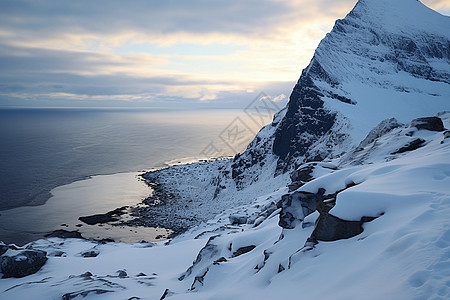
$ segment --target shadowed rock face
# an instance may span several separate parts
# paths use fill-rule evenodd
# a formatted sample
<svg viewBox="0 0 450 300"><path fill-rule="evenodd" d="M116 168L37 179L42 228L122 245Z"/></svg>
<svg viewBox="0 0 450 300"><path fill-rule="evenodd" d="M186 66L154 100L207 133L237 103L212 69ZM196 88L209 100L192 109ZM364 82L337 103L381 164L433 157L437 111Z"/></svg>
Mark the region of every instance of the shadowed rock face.
<svg viewBox="0 0 450 300"><path fill-rule="evenodd" d="M336 115L324 109L324 103L319 96L323 96L314 84L309 75L307 75L305 71L292 92L285 117L281 122L275 133L275 137L273 145L273 153L278 156L278 162L277 169L283 173L289 170L289 166L294 158L306 156L306 160L312 160L321 161L323 157L309 153L310 147L322 137L326 132L330 130L334 123ZM316 76L327 78L326 73L321 69L319 63L314 63L315 69L311 68L310 72L315 73Z"/></svg>
<svg viewBox="0 0 450 300"><path fill-rule="evenodd" d="M242 255L251 251L255 248L257 247L255 245L251 245L249 246L242 247L237 250L233 253L232 257L236 257Z"/></svg>
<svg viewBox="0 0 450 300"><path fill-rule="evenodd" d="M283 228L290 229L295 228L298 224L302 222L305 217L315 211L318 203L326 199L324 195L310 193L306 192L297 191L292 193L288 194L282 196L282 199L278 202L277 207L281 208L279 220L279 226Z"/></svg>
<svg viewBox="0 0 450 300"><path fill-rule="evenodd" d="M47 260L46 251L26 249L28 250L15 250L14 255L3 255L0 259L0 270L3 274L3 278L8 278L12 277L19 278L27 276L35 273L40 270Z"/></svg>
<svg viewBox="0 0 450 300"><path fill-rule="evenodd" d="M410 142L396 151L391 153L392 154L398 154L406 152L415 150L423 146L425 142L425 140L418 138L416 139L415 139Z"/></svg>
<svg viewBox="0 0 450 300"><path fill-rule="evenodd" d="M327 213L321 213L317 221L315 228L311 236L314 240L319 241L333 241L341 239L345 239L350 238L359 234L363 232L362 221L346 221Z"/></svg>
<svg viewBox="0 0 450 300"><path fill-rule="evenodd" d="M440 132L445 130L445 128L442 121L439 117L423 117L425 118L420 118L414 119L411 123L411 127L415 127L420 130L421 129L432 131L436 131Z"/></svg>

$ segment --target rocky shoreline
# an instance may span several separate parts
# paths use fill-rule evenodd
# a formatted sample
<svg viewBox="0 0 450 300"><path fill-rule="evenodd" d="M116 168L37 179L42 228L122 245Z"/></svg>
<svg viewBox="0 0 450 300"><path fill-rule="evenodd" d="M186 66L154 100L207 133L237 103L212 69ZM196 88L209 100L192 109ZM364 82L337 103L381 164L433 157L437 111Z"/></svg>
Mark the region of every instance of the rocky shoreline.
<svg viewBox="0 0 450 300"><path fill-rule="evenodd" d="M116 223L117 226L135 226L158 227L169 229L173 231L170 237L173 237L200 223L200 221L190 217L180 216L179 211L185 209L186 205L177 191L163 183L159 180L158 171L152 171L140 175L153 190L152 195L143 200L141 204L135 207L131 207L129 213L132 218L131 220L123 221Z"/></svg>
<svg viewBox="0 0 450 300"><path fill-rule="evenodd" d="M182 201L180 195L172 188L160 182L158 172L159 170L144 173L140 175L144 180L147 185L151 187L153 191L151 195L145 199L139 204L135 206L124 206L105 213L79 217L80 221L88 225L107 224L114 226L124 226L135 227L142 226L147 227L162 228L172 230L167 238L172 238L177 235L184 232L193 226L201 222L193 218L180 216L177 212L181 209L185 209L186 204ZM164 236L157 236L156 239L160 239Z"/></svg>

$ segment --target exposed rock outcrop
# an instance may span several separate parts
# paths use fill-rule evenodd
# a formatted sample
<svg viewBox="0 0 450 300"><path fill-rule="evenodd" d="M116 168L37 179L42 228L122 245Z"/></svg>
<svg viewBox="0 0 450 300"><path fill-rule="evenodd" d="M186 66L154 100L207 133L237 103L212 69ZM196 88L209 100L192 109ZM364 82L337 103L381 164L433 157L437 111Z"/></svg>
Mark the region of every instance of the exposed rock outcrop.
<svg viewBox="0 0 450 300"><path fill-rule="evenodd" d="M420 118L414 119L411 123L411 127L414 127L420 130L421 129L440 132L445 130L445 128L442 121L443 120L438 117L422 117L424 118Z"/></svg>
<svg viewBox="0 0 450 300"><path fill-rule="evenodd" d="M41 250L26 249L20 248L19 249L13 245L10 246L2 245L1 249L3 253L5 246L9 248L0 256L0 270L3 274L3 278L15 277L16 278L24 277L38 272L47 260L46 252Z"/></svg>
<svg viewBox="0 0 450 300"><path fill-rule="evenodd" d="M292 193L282 196L282 198L278 203L278 207L281 208L279 219L279 226L287 229L291 229L295 228L298 224L302 222L305 217L315 211L318 203L324 200L324 195L310 193L308 192L297 191Z"/></svg>

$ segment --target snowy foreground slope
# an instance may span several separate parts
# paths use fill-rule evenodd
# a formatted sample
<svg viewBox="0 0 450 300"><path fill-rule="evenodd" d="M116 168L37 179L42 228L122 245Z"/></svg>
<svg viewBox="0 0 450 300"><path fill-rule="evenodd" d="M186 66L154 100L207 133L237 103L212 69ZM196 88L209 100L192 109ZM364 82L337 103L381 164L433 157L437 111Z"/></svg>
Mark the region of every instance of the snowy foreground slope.
<svg viewBox="0 0 450 300"><path fill-rule="evenodd" d="M403 125L392 119L383 122L373 130L354 152L339 160L307 164L300 168L296 176L305 180L299 188L290 192L284 186L275 192L257 199L251 204L229 210L167 243L148 244L100 243L76 239L49 238L30 243L27 247L46 251L49 259L38 273L22 278L9 278L0 280L0 294L6 299L159 299L165 294L166 299L271 299L288 297L294 299L430 299L448 299L450 295L450 149L450 131L420 129L420 122ZM304 199L294 206L295 198L289 207L283 206L288 197L307 193L311 198L329 195L335 196L319 203L326 206L335 197L329 214L347 222L362 221L362 232L352 237L326 242L327 234L336 234L335 228L319 228L324 211L319 208L308 210L309 201ZM443 113L439 115L446 128L450 128L450 113ZM287 209L292 214L291 218L284 218ZM10 249L5 255L18 251Z"/></svg>
<svg viewBox="0 0 450 300"><path fill-rule="evenodd" d="M158 183L168 195L166 205L143 208L143 224L152 216L157 216L158 223L167 227L192 228L170 241L151 244L100 243L78 239L48 238L29 243L26 250L0 244L1 268L27 261L32 252L49 257L38 272L23 278L0 278L0 298L11 299L277 299L430 299L450 299L450 112L450 86L450 18L432 11L416 0L360 0L345 19L337 21L335 26L319 45L310 64L303 72L291 95L289 104L274 117L273 123L263 128L245 152L234 158L172 167L146 174L147 181Z"/></svg>

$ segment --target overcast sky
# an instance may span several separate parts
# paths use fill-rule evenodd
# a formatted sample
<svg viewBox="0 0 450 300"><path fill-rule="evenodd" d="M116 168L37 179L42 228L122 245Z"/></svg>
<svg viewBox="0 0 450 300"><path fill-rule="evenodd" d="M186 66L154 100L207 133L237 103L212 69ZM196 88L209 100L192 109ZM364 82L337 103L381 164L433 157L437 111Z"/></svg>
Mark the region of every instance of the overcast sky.
<svg viewBox="0 0 450 300"><path fill-rule="evenodd" d="M333 26L335 19L343 17L355 6L356 0L290 0L248 0L244 1L212 0L117 1L113 0L78 1L58 0L0 0L0 106L100 106L205 107L241 108L261 91L279 99L288 96L301 71L309 62L318 43ZM450 0L422 0L426 5L446 15L450 15Z"/></svg>

